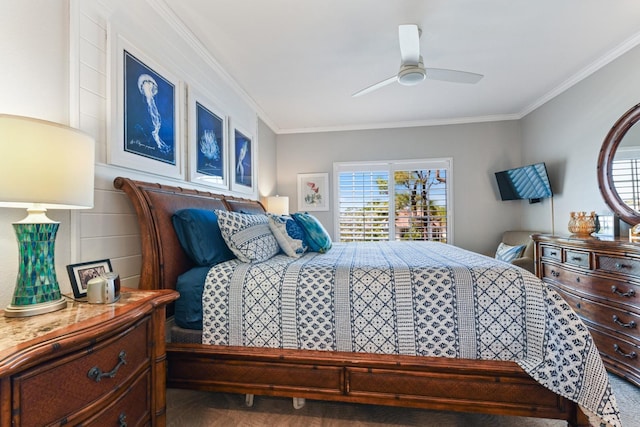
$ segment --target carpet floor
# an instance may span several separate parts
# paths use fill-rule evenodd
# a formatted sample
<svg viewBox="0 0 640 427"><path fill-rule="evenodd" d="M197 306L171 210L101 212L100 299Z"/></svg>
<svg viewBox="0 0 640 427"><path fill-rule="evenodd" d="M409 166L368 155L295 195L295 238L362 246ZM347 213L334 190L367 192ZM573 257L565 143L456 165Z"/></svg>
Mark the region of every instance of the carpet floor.
<svg viewBox="0 0 640 427"><path fill-rule="evenodd" d="M282 427L391 427L412 426L431 427L473 427L477 426L506 427L563 427L567 424L563 421L519 417L437 411L330 402L308 400L302 409L293 409L292 399L275 397L255 396L253 407L246 407L244 395L173 389L167 389L167 427L222 427L239 426L256 427L261 426ZM640 389L614 375L610 375L611 385L617 398L621 413L623 427L640 427Z"/></svg>

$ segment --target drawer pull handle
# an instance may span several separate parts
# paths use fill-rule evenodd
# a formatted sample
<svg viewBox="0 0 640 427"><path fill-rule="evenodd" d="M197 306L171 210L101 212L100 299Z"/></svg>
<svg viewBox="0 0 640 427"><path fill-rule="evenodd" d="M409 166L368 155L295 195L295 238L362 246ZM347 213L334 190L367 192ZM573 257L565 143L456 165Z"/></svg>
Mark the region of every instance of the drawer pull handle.
<svg viewBox="0 0 640 427"><path fill-rule="evenodd" d="M109 378L114 378L118 371L121 366L126 364L126 353L123 349L118 356L118 362L112 370L108 372L103 372L100 368L96 366L91 368L87 373L88 377L92 379L96 382L100 382L102 378L108 377Z"/></svg>
<svg viewBox="0 0 640 427"><path fill-rule="evenodd" d="M119 427L127 427L126 418L126 414L122 413L121 413L118 418Z"/></svg>
<svg viewBox="0 0 640 427"><path fill-rule="evenodd" d="M557 256L557 252L556 251L552 251L548 254L550 254L550 256Z"/></svg>
<svg viewBox="0 0 640 427"><path fill-rule="evenodd" d="M581 261L582 259L582 257L576 256L572 256L571 260L572 259L574 261Z"/></svg>
<svg viewBox="0 0 640 427"><path fill-rule="evenodd" d="M558 276L559 278L560 273L555 271L556 270L551 270L551 274L552 276L557 278Z"/></svg>
<svg viewBox="0 0 640 427"><path fill-rule="evenodd" d="M613 322L620 326L627 328L632 328L630 329L636 328L637 325L635 321L633 321L633 320L627 323L622 322L617 315L613 315Z"/></svg>
<svg viewBox="0 0 640 427"><path fill-rule="evenodd" d="M629 353L624 353L617 344L614 344L613 347L615 352L625 357L632 359L636 359L637 357L637 353L634 351L633 351Z"/></svg>
<svg viewBox="0 0 640 427"><path fill-rule="evenodd" d="M620 263L616 263L615 266L618 269L628 269L632 268L631 265L624 264Z"/></svg>
<svg viewBox="0 0 640 427"><path fill-rule="evenodd" d="M626 292L621 292L615 285L611 287L612 293L616 294L620 296L627 297L632 297L635 295L635 291L632 289Z"/></svg>

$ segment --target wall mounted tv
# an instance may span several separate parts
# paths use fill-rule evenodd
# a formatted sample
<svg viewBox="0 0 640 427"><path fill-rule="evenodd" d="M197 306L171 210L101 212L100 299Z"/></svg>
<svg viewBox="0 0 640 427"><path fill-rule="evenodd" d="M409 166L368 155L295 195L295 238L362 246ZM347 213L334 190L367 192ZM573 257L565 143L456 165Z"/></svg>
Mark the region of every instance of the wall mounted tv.
<svg viewBox="0 0 640 427"><path fill-rule="evenodd" d="M495 175L502 200L511 200L528 199L530 203L534 203L538 202L543 198L548 198L553 196L551 187L547 172L545 163L539 163L530 165L494 173Z"/></svg>

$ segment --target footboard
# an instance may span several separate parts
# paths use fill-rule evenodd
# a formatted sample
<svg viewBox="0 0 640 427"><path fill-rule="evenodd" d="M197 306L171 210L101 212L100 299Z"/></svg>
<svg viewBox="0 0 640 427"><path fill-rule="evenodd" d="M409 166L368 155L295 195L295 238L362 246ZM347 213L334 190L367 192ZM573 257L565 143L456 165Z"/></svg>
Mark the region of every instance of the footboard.
<svg viewBox="0 0 640 427"><path fill-rule="evenodd" d="M458 411L567 420L570 426L590 426L589 421L576 404L553 393L532 379L514 362L415 357L348 353L207 346L196 344L167 344L168 387L248 394L284 396L335 401L421 408L436 410Z"/></svg>

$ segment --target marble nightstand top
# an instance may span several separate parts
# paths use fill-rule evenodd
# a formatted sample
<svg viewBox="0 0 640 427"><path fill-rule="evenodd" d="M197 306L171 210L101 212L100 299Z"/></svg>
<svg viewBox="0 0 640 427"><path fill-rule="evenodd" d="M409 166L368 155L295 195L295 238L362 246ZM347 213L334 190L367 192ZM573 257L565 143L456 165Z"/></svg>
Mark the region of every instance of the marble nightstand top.
<svg viewBox="0 0 640 427"><path fill-rule="evenodd" d="M154 294L154 291L139 291L133 292L122 292L119 300L111 304L90 304L86 302L67 298L67 305L65 309L53 312L29 317L17 318L7 318L0 312L0 360L2 355L6 351L29 341L38 339L46 335L94 317L115 312L119 308L131 303L141 300Z"/></svg>

